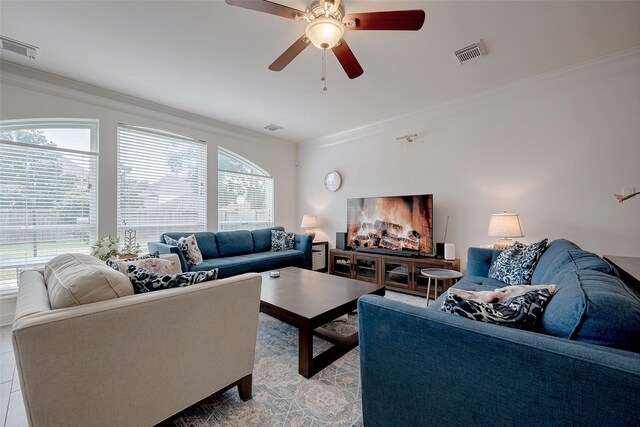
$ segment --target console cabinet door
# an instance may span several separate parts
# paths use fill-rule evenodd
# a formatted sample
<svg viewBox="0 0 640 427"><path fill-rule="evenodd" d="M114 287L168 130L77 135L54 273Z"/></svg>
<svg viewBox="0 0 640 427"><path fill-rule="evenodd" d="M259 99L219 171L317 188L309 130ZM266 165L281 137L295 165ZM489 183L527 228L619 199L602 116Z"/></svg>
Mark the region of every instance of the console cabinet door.
<svg viewBox="0 0 640 427"><path fill-rule="evenodd" d="M374 283L378 283L378 268L380 260L378 257L365 256L354 254L353 257L353 269L354 273L353 278L360 280Z"/></svg>
<svg viewBox="0 0 640 427"><path fill-rule="evenodd" d="M383 285L393 288L405 289L406 290L411 288L411 279L412 263L408 261L406 262L402 261L385 259L383 258L381 261L382 286Z"/></svg>
<svg viewBox="0 0 640 427"><path fill-rule="evenodd" d="M338 254L331 252L329 261L330 267L330 273L339 276L350 278L352 278L352 259L354 257L350 254Z"/></svg>

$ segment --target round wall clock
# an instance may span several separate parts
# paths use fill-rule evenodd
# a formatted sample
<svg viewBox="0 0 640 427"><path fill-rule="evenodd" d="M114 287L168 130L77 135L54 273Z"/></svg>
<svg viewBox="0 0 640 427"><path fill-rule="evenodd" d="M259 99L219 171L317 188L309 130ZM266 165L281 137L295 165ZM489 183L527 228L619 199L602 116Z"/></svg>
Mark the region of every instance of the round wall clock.
<svg viewBox="0 0 640 427"><path fill-rule="evenodd" d="M342 180L341 176L338 172L334 170L327 173L324 178L324 184L327 190L334 192L338 190L342 184Z"/></svg>

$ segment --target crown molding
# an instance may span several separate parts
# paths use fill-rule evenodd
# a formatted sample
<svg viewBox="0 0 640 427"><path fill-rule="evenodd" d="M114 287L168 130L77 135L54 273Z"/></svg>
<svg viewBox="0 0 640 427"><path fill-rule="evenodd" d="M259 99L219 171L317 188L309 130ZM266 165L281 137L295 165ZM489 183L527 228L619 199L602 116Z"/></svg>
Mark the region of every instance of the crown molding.
<svg viewBox="0 0 640 427"><path fill-rule="evenodd" d="M139 98L51 73L4 60L0 60L0 83L22 88L38 92L142 117L149 119L157 120L223 137L235 139L250 143L267 144L281 147L283 143L295 145L295 141L276 138L211 118L149 101Z"/></svg>
<svg viewBox="0 0 640 427"><path fill-rule="evenodd" d="M299 150L310 150L324 148L352 142L359 139L400 134L423 133L430 120L439 117L455 114L525 95L538 93L553 89L557 89L613 75L640 70L640 46L595 59L492 88L452 100L444 102L406 114L367 124L346 131L304 141L298 144Z"/></svg>

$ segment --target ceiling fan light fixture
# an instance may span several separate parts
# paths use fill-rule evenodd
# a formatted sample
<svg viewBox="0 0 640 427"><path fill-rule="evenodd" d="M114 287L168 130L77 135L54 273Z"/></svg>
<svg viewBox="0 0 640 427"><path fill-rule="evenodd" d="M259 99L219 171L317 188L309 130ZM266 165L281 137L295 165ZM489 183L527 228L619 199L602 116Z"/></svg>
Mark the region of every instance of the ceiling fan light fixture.
<svg viewBox="0 0 640 427"><path fill-rule="evenodd" d="M340 21L330 17L319 17L308 24L304 32L313 45L320 49L330 49L336 46L343 37L345 30Z"/></svg>

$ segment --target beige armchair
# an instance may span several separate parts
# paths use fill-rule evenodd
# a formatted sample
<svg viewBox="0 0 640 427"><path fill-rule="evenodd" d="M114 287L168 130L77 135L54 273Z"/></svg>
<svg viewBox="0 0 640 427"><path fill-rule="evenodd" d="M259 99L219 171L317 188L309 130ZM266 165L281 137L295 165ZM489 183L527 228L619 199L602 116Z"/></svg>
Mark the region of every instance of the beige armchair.
<svg viewBox="0 0 640 427"><path fill-rule="evenodd" d="M248 274L186 287L130 296L63 309L51 310L45 282L42 271L25 271L21 277L12 339L27 417L31 426L142 426L153 425L169 418L214 393L237 385L242 399L249 399L251 394L251 376L254 364L261 281L258 274Z"/></svg>

